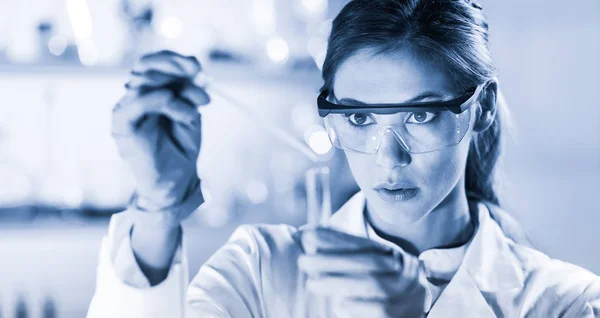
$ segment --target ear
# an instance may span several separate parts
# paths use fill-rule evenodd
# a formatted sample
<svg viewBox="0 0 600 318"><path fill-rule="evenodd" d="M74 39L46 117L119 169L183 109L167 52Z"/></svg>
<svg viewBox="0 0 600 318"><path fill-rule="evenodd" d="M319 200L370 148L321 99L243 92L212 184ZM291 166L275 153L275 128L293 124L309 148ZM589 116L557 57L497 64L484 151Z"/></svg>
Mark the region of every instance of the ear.
<svg viewBox="0 0 600 318"><path fill-rule="evenodd" d="M480 133L486 130L491 126L495 119L497 107L498 82L497 78L493 78L487 83L479 97L478 103L479 101L481 108L479 115L476 119L473 129L475 132Z"/></svg>

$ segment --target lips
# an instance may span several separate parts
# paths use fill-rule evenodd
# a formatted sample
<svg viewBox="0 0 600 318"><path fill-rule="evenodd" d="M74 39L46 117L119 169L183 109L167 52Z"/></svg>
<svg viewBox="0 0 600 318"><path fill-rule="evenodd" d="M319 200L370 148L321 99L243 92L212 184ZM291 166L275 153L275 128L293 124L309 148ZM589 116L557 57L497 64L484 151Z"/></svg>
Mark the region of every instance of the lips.
<svg viewBox="0 0 600 318"><path fill-rule="evenodd" d="M384 199L386 201L396 202L397 201L407 201L415 197L418 193L418 188L404 188L396 190L389 190L384 188L376 191L380 198Z"/></svg>
<svg viewBox="0 0 600 318"><path fill-rule="evenodd" d="M401 182L403 183L385 183L379 184L373 188L377 191L384 189L392 191L403 189L407 189L416 188L414 185L407 183Z"/></svg>
<svg viewBox="0 0 600 318"><path fill-rule="evenodd" d="M384 183L376 186L374 189L379 196L381 198L387 201L405 201L413 198L418 194L419 188L411 184L407 183Z"/></svg>

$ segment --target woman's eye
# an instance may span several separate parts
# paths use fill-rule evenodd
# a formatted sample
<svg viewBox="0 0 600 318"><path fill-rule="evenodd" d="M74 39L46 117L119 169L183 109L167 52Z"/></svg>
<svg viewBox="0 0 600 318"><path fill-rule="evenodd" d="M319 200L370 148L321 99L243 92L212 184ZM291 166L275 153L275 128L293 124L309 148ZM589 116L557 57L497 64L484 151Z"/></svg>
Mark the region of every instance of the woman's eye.
<svg viewBox="0 0 600 318"><path fill-rule="evenodd" d="M352 124L356 126L365 126L370 124L374 122L374 121L370 115L365 113L353 113L355 114L351 114L347 115L348 119L351 123Z"/></svg>
<svg viewBox="0 0 600 318"><path fill-rule="evenodd" d="M421 124L429 122L434 119L437 115L436 113L426 112L416 112L411 114L411 115L406 122L408 123L412 123Z"/></svg>

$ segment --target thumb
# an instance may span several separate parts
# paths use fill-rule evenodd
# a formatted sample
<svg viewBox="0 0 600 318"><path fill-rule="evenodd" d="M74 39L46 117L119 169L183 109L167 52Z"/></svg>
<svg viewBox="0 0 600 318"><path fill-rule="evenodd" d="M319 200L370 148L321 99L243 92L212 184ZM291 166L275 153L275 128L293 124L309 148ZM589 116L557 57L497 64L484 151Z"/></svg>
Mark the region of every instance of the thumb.
<svg viewBox="0 0 600 318"><path fill-rule="evenodd" d="M324 227L319 227L315 228L304 228L295 233L294 236L306 253L324 252L343 253L370 252L374 251L388 253L392 253L392 249L369 239L352 235L332 229Z"/></svg>

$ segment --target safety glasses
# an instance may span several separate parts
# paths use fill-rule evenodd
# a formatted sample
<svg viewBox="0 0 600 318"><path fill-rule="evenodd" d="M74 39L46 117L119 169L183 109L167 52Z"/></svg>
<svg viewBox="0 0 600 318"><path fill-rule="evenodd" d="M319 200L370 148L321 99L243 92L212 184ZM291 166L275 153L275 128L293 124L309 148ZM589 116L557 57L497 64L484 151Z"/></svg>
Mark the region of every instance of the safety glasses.
<svg viewBox="0 0 600 318"><path fill-rule="evenodd" d="M334 146L341 149L366 154L376 153L387 136L394 139L409 153L424 153L438 150L456 145L463 139L469 128L471 120L471 107L478 98L485 85L484 83L470 90L461 96L450 100L430 102L426 102L391 104L372 104L356 106L335 104L327 100L328 94L324 91L318 98L319 115L323 117L329 138Z"/></svg>
<svg viewBox="0 0 600 318"><path fill-rule="evenodd" d="M329 92L323 91L318 97L317 101L319 116L324 117L330 114L346 114L360 112L364 113L385 114L393 114L399 112L418 112L449 111L456 114L460 114L470 107L473 102L477 99L485 85L480 85L470 90L469 90L461 96L447 101L422 102L410 103L386 104L371 104L363 106L343 105L333 103L328 100Z"/></svg>

